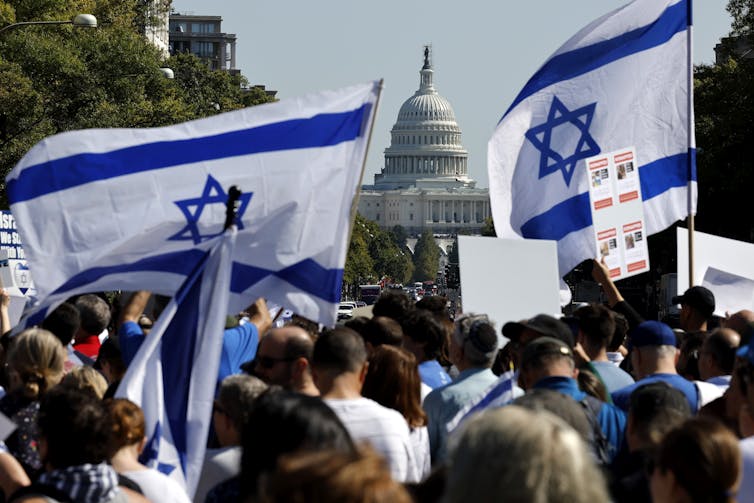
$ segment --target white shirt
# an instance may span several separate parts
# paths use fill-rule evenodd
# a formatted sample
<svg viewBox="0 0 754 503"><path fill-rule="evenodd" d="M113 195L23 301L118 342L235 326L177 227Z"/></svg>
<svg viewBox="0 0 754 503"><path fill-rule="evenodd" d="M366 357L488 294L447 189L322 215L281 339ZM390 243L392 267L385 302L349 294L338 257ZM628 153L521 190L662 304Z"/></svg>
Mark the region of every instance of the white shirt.
<svg viewBox="0 0 754 503"><path fill-rule="evenodd" d="M425 479L429 474L431 470L431 462L429 438L428 430L426 426L410 429L410 438L415 458L415 464L417 468L419 476L418 480L419 482Z"/></svg>
<svg viewBox="0 0 754 503"><path fill-rule="evenodd" d="M367 442L379 453L385 457L388 463L393 479L399 482L419 482L420 474L415 462L415 457L409 435L409 428L405 419L399 412L385 407L370 399L362 397L355 399L324 399L325 403L333 409L336 414L343 423L355 442Z"/></svg>
<svg viewBox="0 0 754 503"><path fill-rule="evenodd" d="M240 446L233 446L217 449L208 449L205 455L205 459L200 477L195 494L193 499L195 503L204 503L207 494L214 486L231 478L239 474L242 450Z"/></svg>
<svg viewBox="0 0 754 503"><path fill-rule="evenodd" d="M141 489L145 497L150 501L164 503L192 503L182 486L176 481L156 470L152 469L122 472L122 474L137 483Z"/></svg>

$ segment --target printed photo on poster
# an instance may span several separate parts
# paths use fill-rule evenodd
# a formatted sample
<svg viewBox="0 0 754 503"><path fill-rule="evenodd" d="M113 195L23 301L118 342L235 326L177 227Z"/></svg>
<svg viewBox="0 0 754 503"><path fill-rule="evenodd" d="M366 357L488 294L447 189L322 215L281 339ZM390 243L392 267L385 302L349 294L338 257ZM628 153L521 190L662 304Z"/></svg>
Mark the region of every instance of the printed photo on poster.
<svg viewBox="0 0 754 503"><path fill-rule="evenodd" d="M588 161L588 167L590 174L590 196L594 210L600 210L612 206L614 198L613 185L611 178L611 171L608 157L603 157Z"/></svg>
<svg viewBox="0 0 754 503"><path fill-rule="evenodd" d="M623 237L625 244L625 254L626 270L628 274L636 274L649 269L649 263L648 250L644 236L644 226L643 221L636 221L631 223L623 225L622 228Z"/></svg>
<svg viewBox="0 0 754 503"><path fill-rule="evenodd" d="M617 177L617 186L619 203L623 203L639 199L639 178L633 150L623 150L613 155L613 161L616 167Z"/></svg>
<svg viewBox="0 0 754 503"><path fill-rule="evenodd" d="M617 232L616 228L612 228L597 232L598 258L604 261L610 273L610 277L618 277L621 273L621 257Z"/></svg>

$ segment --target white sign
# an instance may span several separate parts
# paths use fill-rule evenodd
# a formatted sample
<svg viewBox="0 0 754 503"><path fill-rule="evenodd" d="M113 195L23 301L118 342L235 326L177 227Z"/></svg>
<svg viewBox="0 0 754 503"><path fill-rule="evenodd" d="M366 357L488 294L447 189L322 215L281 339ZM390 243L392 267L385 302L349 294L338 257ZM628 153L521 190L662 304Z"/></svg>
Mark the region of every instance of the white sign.
<svg viewBox="0 0 754 503"><path fill-rule="evenodd" d="M708 267L701 285L713 292L715 299L715 309L714 314L720 317L724 317L744 309L754 309L754 280L711 267Z"/></svg>
<svg viewBox="0 0 754 503"><path fill-rule="evenodd" d="M501 334L501 328L506 322L527 319L539 314L557 315L560 311L559 279L556 242L543 240L512 240L488 237L458 236L460 272L463 312L485 314L495 323L501 346L507 341Z"/></svg>
<svg viewBox="0 0 754 503"><path fill-rule="evenodd" d="M586 159L586 165L590 182L590 205L595 233L597 257L604 260L609 270L610 277L616 280L635 275L649 270L649 258L644 221L640 182L635 149L627 148Z"/></svg>
<svg viewBox="0 0 754 503"><path fill-rule="evenodd" d="M34 287L19 236L16 230L15 219L9 210L0 211L0 277L3 286L11 296L24 296Z"/></svg>
<svg viewBox="0 0 754 503"><path fill-rule="evenodd" d="M743 278L754 279L754 244L694 231L694 285L700 285L710 268ZM677 290L680 295L690 286L689 281L688 238L688 229L677 227ZM744 308L754 310L754 306L750 304L746 306L742 306L739 310ZM715 289L709 288L716 294Z"/></svg>

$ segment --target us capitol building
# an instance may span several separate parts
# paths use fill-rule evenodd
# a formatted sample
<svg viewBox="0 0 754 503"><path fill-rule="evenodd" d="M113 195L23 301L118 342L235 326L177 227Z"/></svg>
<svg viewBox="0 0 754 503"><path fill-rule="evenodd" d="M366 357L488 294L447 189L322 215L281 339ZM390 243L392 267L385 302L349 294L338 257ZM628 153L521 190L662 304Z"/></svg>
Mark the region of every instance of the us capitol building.
<svg viewBox="0 0 754 503"><path fill-rule="evenodd" d="M435 234L479 233L490 213L489 194L488 189L475 188L476 182L468 176L467 153L461 143L461 130L457 123L451 104L434 89L429 47L425 47L423 65L420 72L420 87L401 107L396 122L391 131L391 145L384 151L385 164L380 173L375 175L374 185L362 185L358 210L361 215L385 228L401 225L411 234L417 234L428 228Z"/></svg>

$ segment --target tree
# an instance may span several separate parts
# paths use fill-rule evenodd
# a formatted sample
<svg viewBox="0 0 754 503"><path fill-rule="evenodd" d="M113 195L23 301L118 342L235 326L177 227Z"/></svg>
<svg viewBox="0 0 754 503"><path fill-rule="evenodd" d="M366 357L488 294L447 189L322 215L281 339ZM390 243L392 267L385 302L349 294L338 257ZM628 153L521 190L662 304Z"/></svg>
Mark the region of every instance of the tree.
<svg viewBox="0 0 754 503"><path fill-rule="evenodd" d="M80 0L76 2L61 0L0 0L0 24L27 21L71 19L78 12L90 12L97 16L99 29L76 29L69 25L51 26L28 26L7 31L0 35L0 175L2 179L31 147L45 137L69 130L90 128L155 127L173 124L266 101L266 94L257 92L245 93L241 91L242 78L222 72L213 72L193 55L179 55L164 61L161 53L142 36L137 25L144 15L142 0ZM166 80L158 69L167 65L175 70L176 80ZM4 191L0 206L7 207Z"/></svg>
<svg viewBox="0 0 754 503"><path fill-rule="evenodd" d="M725 42L727 59L720 64L699 66L695 70L695 105L699 195L696 225L698 230L736 239L754 241L754 223L740 216L751 214L748 190L754 185L754 173L750 168L751 160L754 156L754 145L751 141L751 132L754 128L754 60L742 57L737 38ZM750 35L754 24L754 0L731 0L727 6L733 17L733 36Z"/></svg>
<svg viewBox="0 0 754 503"><path fill-rule="evenodd" d="M421 281L435 280L437 275L439 264L440 251L438 246L431 231L425 230L420 236L416 244L414 251L414 280Z"/></svg>
<svg viewBox="0 0 754 503"><path fill-rule="evenodd" d="M481 235L484 236L497 237L496 232L494 226L494 222L492 218L493 217L489 217L484 220L484 225L481 230Z"/></svg>

